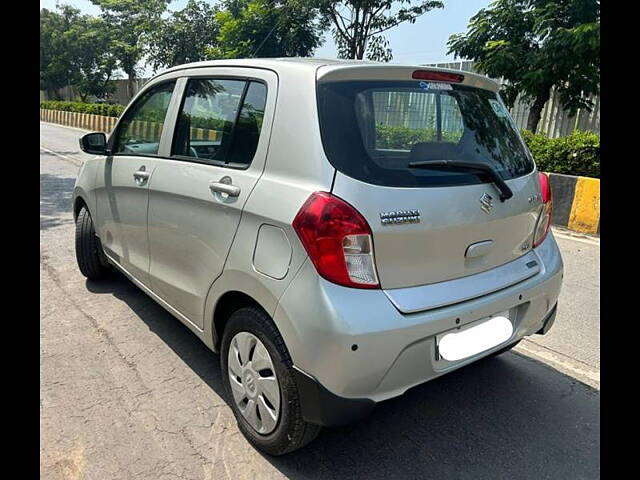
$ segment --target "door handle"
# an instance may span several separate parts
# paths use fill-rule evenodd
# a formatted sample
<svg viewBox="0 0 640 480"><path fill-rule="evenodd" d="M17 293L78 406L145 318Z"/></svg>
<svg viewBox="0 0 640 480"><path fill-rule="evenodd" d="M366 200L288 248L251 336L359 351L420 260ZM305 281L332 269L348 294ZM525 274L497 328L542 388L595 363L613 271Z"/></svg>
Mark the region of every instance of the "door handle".
<svg viewBox="0 0 640 480"><path fill-rule="evenodd" d="M224 193L232 197L238 197L241 191L240 187L231 184L232 180L229 176L222 177L217 183L213 181L209 183L209 187L211 191L215 192Z"/></svg>
<svg viewBox="0 0 640 480"><path fill-rule="evenodd" d="M141 166L137 172L136 170L133 174L134 179L138 185L142 185L143 184L148 180L150 176L150 172L147 172L145 166Z"/></svg>

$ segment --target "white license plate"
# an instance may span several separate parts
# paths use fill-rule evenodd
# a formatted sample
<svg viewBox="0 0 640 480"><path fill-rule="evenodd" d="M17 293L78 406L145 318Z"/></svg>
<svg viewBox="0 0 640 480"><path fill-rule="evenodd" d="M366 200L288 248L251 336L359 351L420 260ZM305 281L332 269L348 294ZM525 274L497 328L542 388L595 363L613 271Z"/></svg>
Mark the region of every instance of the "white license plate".
<svg viewBox="0 0 640 480"><path fill-rule="evenodd" d="M485 351L494 347L504 342L510 338L513 333L513 325L509 318L509 312L505 311L497 314L486 320L465 329L456 330L436 336L436 341L439 354L444 360L451 361L456 361L464 359Z"/></svg>

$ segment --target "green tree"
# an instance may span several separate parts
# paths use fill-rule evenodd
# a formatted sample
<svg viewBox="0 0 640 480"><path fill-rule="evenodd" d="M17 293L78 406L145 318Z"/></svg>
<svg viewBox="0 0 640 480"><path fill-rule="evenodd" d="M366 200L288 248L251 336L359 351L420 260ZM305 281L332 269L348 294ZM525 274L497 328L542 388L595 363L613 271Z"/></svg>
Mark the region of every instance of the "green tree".
<svg viewBox="0 0 640 480"><path fill-rule="evenodd" d="M103 20L89 15L79 16L70 26L69 30L65 33L74 68L71 83L76 89L82 102L86 101L89 95L102 99L106 98L108 94L113 92L115 88L112 80L117 64L116 58L111 50L112 40L109 29Z"/></svg>
<svg viewBox="0 0 640 480"><path fill-rule="evenodd" d="M558 91L563 108L573 115L581 108L590 110L592 105L587 96L599 93L600 0L496 0L486 9L481 10L471 19L466 33L451 36L448 43L449 52L461 58L473 60L477 69L493 78L502 78L505 82L502 93L506 103L511 107L519 94L531 104L526 129L536 132L543 107L550 96L553 87Z"/></svg>
<svg viewBox="0 0 640 480"><path fill-rule="evenodd" d="M189 0L184 9L172 13L162 24L161 28L150 36L149 55L149 64L156 70L160 68L173 66L191 62L206 60L206 50L215 46L218 33L218 25L215 18L217 7L212 7L203 1L195 0Z"/></svg>
<svg viewBox="0 0 640 480"><path fill-rule="evenodd" d="M69 6L61 6L57 11L42 9L40 13L40 88L47 91L49 98L60 99L58 90L70 84L75 72L75 67L72 62L72 56L65 33L70 29L72 23L76 21L80 14L79 10Z"/></svg>
<svg viewBox="0 0 640 480"><path fill-rule="evenodd" d="M349 0L345 1L325 0L316 0L315 2L323 16L332 23L332 32L338 51L338 57L349 59L362 59L366 56L369 60L388 61L392 59L392 53L387 40L383 33L388 30L405 22L414 23L417 18L431 10L444 7L443 2L439 1L419 1L415 6L411 0Z"/></svg>
<svg viewBox="0 0 640 480"><path fill-rule="evenodd" d="M109 26L113 38L112 47L114 54L118 61L118 66L126 73L128 80L128 92L131 97L134 93L134 81L137 77L137 68L139 63L144 56L149 39L153 32L161 28L162 22L161 16L166 10L171 0L91 0L92 3L100 7L102 11L101 16Z"/></svg>
<svg viewBox="0 0 640 480"><path fill-rule="evenodd" d="M228 0L223 2L222 7L216 15L216 19L219 25L219 33L216 46L208 49L208 58L273 57L310 56L316 48L322 44L322 33L325 26L319 16L317 9L307 6L306 2L293 0Z"/></svg>

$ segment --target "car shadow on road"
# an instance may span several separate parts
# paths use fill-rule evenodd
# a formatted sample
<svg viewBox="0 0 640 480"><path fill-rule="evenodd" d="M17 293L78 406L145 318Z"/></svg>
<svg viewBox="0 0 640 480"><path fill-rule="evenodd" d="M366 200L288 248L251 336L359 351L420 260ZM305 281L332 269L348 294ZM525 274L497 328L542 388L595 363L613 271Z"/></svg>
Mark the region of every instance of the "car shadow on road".
<svg viewBox="0 0 640 480"><path fill-rule="evenodd" d="M281 457L262 456L287 477L293 479L396 478L490 479L575 478L599 478L599 392L541 363L512 352L499 357L485 359L410 390L405 395L379 404L369 418L351 426L324 430L308 447ZM193 371L222 398L226 398L220 376L218 358L195 335L120 274L114 274L113 278L99 283L87 281L87 288L94 293L112 294L128 304L141 320L190 366Z"/></svg>
<svg viewBox="0 0 640 480"><path fill-rule="evenodd" d="M45 230L54 227L72 222L68 215L72 208L71 201L73 188L75 183L75 178L63 177L41 173L40 176L40 230Z"/></svg>

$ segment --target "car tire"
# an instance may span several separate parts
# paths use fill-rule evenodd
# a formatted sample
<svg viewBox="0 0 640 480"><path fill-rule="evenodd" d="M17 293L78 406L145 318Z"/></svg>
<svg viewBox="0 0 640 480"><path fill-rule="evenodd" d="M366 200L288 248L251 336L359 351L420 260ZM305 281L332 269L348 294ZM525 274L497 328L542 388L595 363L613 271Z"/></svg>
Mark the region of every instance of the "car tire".
<svg viewBox="0 0 640 480"><path fill-rule="evenodd" d="M80 211L76 219L75 244L76 257L78 266L82 275L91 280L97 280L103 278L108 273L109 269L108 262L104 253L99 239L96 235L92 219L86 207L83 206Z"/></svg>
<svg viewBox="0 0 640 480"><path fill-rule="evenodd" d="M271 455L282 455L301 448L311 442L321 430L320 426L306 422L302 417L299 395L293 375L292 361L282 338L269 316L261 308L252 306L242 308L233 313L226 324L221 345L221 366L223 382L229 403L236 418L240 430L249 442L258 449ZM264 347L273 366L273 371L269 372L269 368L263 369L259 375L266 371L265 377L255 381L256 385L265 380L273 381L268 373L274 374L279 393L277 419L272 430L260 434L254 423L263 423L259 414L260 393L247 393L254 383L251 378L254 374L250 367L253 362L264 362L265 355L260 343ZM247 345L253 340L254 346L249 348L246 358L242 361L238 339L249 338ZM245 412L254 404L259 420ZM272 398L265 401L273 407L277 400ZM237 399L246 394L246 403ZM230 350L232 355L237 355L237 364L229 354ZM243 382L237 373L246 377L247 381ZM256 399L253 404L249 404L249 397ZM235 395L232 390L231 381L234 381ZM237 368L242 368L243 373L237 372ZM245 414L239 409L244 405ZM236 364L229 368L230 361ZM235 382L232 377L240 380ZM256 361L256 356L262 357Z"/></svg>
<svg viewBox="0 0 640 480"><path fill-rule="evenodd" d="M519 344L522 341L520 340L517 341L489 355L489 357L492 357L500 355L509 351Z"/></svg>

